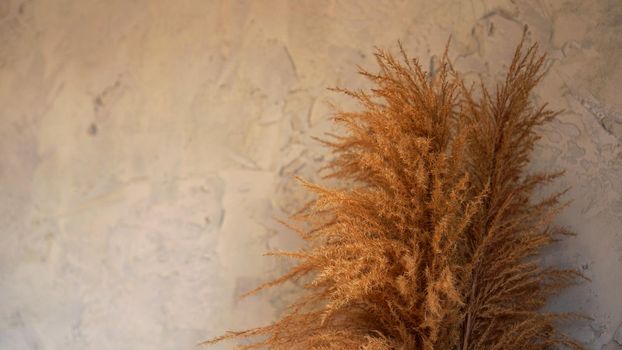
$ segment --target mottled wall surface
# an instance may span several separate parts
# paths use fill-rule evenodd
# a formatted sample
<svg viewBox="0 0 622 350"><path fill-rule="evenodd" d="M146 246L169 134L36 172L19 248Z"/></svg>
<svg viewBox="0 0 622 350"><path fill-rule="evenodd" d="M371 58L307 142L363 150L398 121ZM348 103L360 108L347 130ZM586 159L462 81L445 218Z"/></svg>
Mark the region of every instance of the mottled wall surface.
<svg viewBox="0 0 622 350"><path fill-rule="evenodd" d="M261 255L265 250L298 246L295 236L273 222L298 207L305 195L291 179L291 173L311 177L327 152L310 138L330 130L328 100L347 107L352 103L324 89L329 86L362 87L366 84L356 73L355 64L374 69L373 46L395 49L397 40L432 69L451 34L451 57L458 68L493 81L500 78L526 23L534 40L549 54L544 80L537 90L537 99L565 112L541 131L544 138L534 154L533 169L568 169L567 174L555 187L572 186L567 198L574 200L557 221L579 233L558 246L547 261L581 269L592 281L573 288L557 299L552 308L584 312L595 319L569 329L593 349L622 349L622 98L622 3L618 0L530 1L457 0L435 1L251 1L0 0L0 349L194 349L196 343L227 330L270 322L296 289L292 285L239 302L238 295L282 271L284 263Z"/></svg>

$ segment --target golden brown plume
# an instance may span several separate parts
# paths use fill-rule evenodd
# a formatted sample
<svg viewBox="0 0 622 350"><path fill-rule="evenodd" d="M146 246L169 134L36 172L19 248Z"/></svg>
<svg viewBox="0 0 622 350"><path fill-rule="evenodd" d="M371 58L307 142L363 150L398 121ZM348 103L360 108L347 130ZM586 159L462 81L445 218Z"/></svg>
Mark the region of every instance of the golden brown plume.
<svg viewBox="0 0 622 350"><path fill-rule="evenodd" d="M273 254L297 259L298 264L282 277L259 287L256 291L293 279L305 280L303 296L276 322L265 327L228 333L205 344L232 338L250 338L255 340L241 349L319 349L530 350L563 347L582 349L581 345L556 330L557 322L572 315L545 313L542 309L549 297L575 280L578 272L541 266L537 259L539 252L566 231L549 227L550 222L560 207L560 192L536 202L531 197L535 189L561 174L526 174L524 170L537 138L534 128L552 119L556 114L530 102L530 93L540 79L544 57L539 55L535 45L525 49L521 41L510 64L505 81L492 93L482 85L479 89L467 88L444 54L438 72L431 78L416 60L407 59L403 49L399 60L381 49L375 53L380 73L360 72L375 85L371 91L338 90L360 101L362 112L338 112L333 119L345 128L345 134L323 141L336 155L328 165L329 177L347 181L347 188L328 188L302 181L317 197L297 219L309 230L296 229L309 244L305 250Z"/></svg>

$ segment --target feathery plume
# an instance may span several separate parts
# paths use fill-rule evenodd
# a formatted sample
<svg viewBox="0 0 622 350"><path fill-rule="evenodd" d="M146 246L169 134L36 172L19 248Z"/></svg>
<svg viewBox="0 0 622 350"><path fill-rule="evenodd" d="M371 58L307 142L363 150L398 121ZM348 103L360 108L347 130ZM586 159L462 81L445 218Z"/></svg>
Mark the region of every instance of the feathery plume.
<svg viewBox="0 0 622 350"><path fill-rule="evenodd" d="M549 227L554 216L562 207L559 192L535 203L531 198L535 189L561 174L526 174L525 168L538 137L534 130L557 114L530 102L530 93L540 79L544 56L538 55L536 45L523 49L524 38L517 48L503 83L492 93L482 83L480 89L468 88L444 55L433 77L423 70L418 61L409 59L401 47L401 60L382 50L375 52L379 73L360 72L375 85L370 91L336 89L356 99L363 107L361 112L338 112L333 119L347 131L324 142L336 156L326 167L329 177L347 181L348 187L328 188L301 180L305 188L317 195L304 211L293 218L311 229L296 229L308 243L308 248L297 252L276 252L272 254L297 259L297 265L284 275L255 289L252 293L298 278L305 282L303 295L282 317L271 325L227 334L204 343L209 344L233 338L251 338L254 342L239 347L243 349L393 349L520 350L562 347L583 349L579 343L557 331L557 322L573 315L542 312L548 298L580 277L577 271L541 266L536 258L543 247L550 245L563 230Z"/></svg>

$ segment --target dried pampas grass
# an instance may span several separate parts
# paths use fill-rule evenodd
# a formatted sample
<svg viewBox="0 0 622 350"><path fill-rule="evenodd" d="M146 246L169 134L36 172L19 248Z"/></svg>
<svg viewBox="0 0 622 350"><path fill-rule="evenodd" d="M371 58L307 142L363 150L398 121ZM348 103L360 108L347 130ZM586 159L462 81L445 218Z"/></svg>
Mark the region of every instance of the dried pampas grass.
<svg viewBox="0 0 622 350"><path fill-rule="evenodd" d="M482 85L479 89L467 87L450 65L445 54L437 73L431 78L416 60L409 60L403 50L401 60L382 50L376 52L379 74L360 71L376 86L370 91L338 90L360 101L362 112L338 112L333 119L348 131L323 142L336 154L328 166L330 177L348 181L348 188L327 188L303 181L304 186L318 197L296 218L312 229L296 229L309 244L305 251L273 253L298 260L297 265L284 275L252 292L306 276L305 293L275 324L228 334L204 343L209 344L233 338L251 338L253 342L239 347L243 349L483 349L524 350L563 347L583 349L579 343L557 331L557 322L573 315L542 312L548 298L577 279L577 271L541 266L537 259L540 250L569 232L549 226L561 206L559 192L537 202L531 199L533 191L561 174L525 174L531 152L538 137L533 129L551 120L557 114L530 102L530 93L540 79L544 57L539 55L535 45L525 49L521 40L504 80L493 93Z"/></svg>

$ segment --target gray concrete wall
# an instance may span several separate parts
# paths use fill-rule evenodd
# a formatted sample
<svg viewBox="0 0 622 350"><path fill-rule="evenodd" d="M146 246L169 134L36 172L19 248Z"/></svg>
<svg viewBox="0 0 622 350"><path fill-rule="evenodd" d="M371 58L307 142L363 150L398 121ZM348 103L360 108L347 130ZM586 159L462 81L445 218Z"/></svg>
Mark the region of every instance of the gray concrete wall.
<svg viewBox="0 0 622 350"><path fill-rule="evenodd" d="M311 177L326 152L310 139L329 130L327 99L347 108L352 103L325 90L326 86L364 87L364 81L354 73L356 64L373 69L373 46L394 49L400 39L411 54L431 66L452 34L451 56L458 68L492 81L500 78L525 25L549 56L546 76L537 90L537 98L565 111L556 121L541 130L544 139L534 154L534 169L568 169L568 173L556 187L573 186L568 196L573 202L557 221L579 233L552 251L548 262L581 268L592 280L561 295L551 307L587 313L595 319L570 329L594 349L622 349L622 330L613 338L622 321L622 107L622 3L618 1L506 1L502 0L328 1L0 0L0 349L195 349L194 345L229 328L242 328L271 321L296 289L292 285L239 302L237 295L282 271L284 263L260 255L263 251L299 245L294 236L273 222L298 207L305 195L290 177L291 173Z"/></svg>

